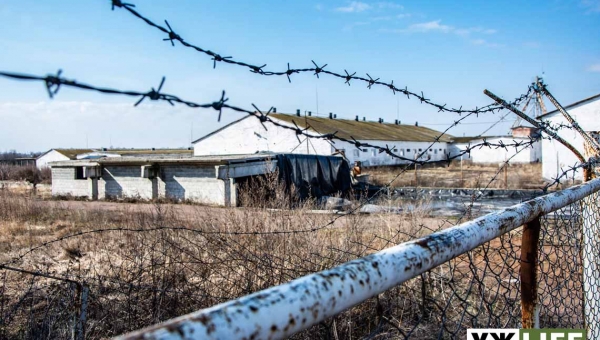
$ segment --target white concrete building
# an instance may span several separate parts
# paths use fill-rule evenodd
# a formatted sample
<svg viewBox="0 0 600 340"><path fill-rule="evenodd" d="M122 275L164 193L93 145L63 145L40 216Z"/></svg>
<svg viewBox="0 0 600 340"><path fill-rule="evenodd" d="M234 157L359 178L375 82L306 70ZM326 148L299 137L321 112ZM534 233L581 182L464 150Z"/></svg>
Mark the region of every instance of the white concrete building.
<svg viewBox="0 0 600 340"><path fill-rule="evenodd" d="M197 157L162 159L158 158L130 157L103 158L91 160L78 160L62 161L50 163L52 174L52 196L65 195L92 199L109 199L136 198L144 200L165 198L176 200L187 200L206 204L224 206L235 206L237 202L237 184L236 180L273 171L276 165L276 161L271 160L269 155L257 155L253 156L243 155L244 156L210 157Z"/></svg>
<svg viewBox="0 0 600 340"><path fill-rule="evenodd" d="M469 148L473 149L469 152L461 156L463 160L481 164L499 164L508 160L511 164L520 163L532 163L541 161L542 157L542 145L539 141L534 143L529 147L520 147L517 150L515 147L501 148L483 146L474 148L475 145L484 143L484 141L495 145L514 145L518 143L529 143L531 137L535 138L538 133L536 128L522 126L512 129L512 136L488 136L466 137L455 137L450 148L450 153L453 158ZM461 159L460 157L455 159Z"/></svg>
<svg viewBox="0 0 600 340"><path fill-rule="evenodd" d="M571 151L555 140L544 139L542 142L542 170L544 179L551 179L555 178L562 173L564 169L579 163L579 161ZM596 132L600 131L600 94L598 94L571 104L565 107L568 112L586 132ZM561 137L571 144L584 155L584 142L582 137L575 131L571 129L561 128L557 133ZM552 126L558 126L562 124L570 125L558 110L555 110L539 117L538 119L549 122ZM575 179L581 180L583 175L582 170L576 172Z"/></svg>
<svg viewBox="0 0 600 340"><path fill-rule="evenodd" d="M48 167L51 162L65 161L77 159L77 155L87 153L95 151L91 149L51 149L39 156L36 160L36 166L41 169L41 168Z"/></svg>
<svg viewBox="0 0 600 340"><path fill-rule="evenodd" d="M349 162L362 161L364 166L404 164L408 162L380 152L375 148L364 147L359 150L353 144L335 140L333 144L329 140L296 136L295 131L277 127L265 122L266 130L258 119L247 116L223 127L193 142L195 156L212 155L251 154L262 152L330 155L342 152ZM413 160L420 152L426 152L421 160L439 161L444 160L452 137L426 127L365 121L343 119L293 115L274 113L269 116L279 124L294 127L296 123L301 129L308 128L307 132L317 135L337 132L337 136L383 147L389 146L396 154ZM434 140L441 135L438 143Z"/></svg>

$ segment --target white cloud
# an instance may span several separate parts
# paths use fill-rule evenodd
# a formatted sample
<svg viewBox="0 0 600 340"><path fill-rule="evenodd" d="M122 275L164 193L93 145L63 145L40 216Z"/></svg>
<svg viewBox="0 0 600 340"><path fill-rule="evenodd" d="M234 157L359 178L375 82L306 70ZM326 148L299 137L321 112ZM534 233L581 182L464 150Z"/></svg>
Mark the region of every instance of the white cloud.
<svg viewBox="0 0 600 340"><path fill-rule="evenodd" d="M408 33L418 33L437 32L448 33L454 30L454 27L446 25L441 24L441 20L434 20L436 21L425 22L423 23L413 24L409 26L404 31Z"/></svg>
<svg viewBox="0 0 600 340"><path fill-rule="evenodd" d="M405 8L401 5L393 2L377 2L376 4L379 9L403 9Z"/></svg>
<svg viewBox="0 0 600 340"><path fill-rule="evenodd" d="M372 8L372 6L366 3L361 2L357 1L352 1L348 6L344 7L339 7L335 9L335 10L339 12L350 13L354 13L363 12L368 10Z"/></svg>
<svg viewBox="0 0 600 340"><path fill-rule="evenodd" d="M490 42L484 39L475 39L471 40L471 43L475 45L484 46L494 48L499 48L504 47L504 44L502 44Z"/></svg>
<svg viewBox="0 0 600 340"><path fill-rule="evenodd" d="M399 14L396 16L398 19L402 19L407 18L412 16L412 14L408 13L401 13L403 14Z"/></svg>
<svg viewBox="0 0 600 340"><path fill-rule="evenodd" d="M442 24L440 20L426 22L413 24L404 29L382 29L381 32L404 33L428 33L432 32L436 33L452 33L463 37L467 37L473 34L480 34L491 35L498 31L494 29L489 29L481 27L459 28L449 25ZM482 39L477 39L473 41L485 41ZM403 18L402 14L397 16L399 18Z"/></svg>
<svg viewBox="0 0 600 340"><path fill-rule="evenodd" d="M596 63L598 64L593 64L588 67L587 70L587 71L592 72L600 72L600 63Z"/></svg>
<svg viewBox="0 0 600 340"><path fill-rule="evenodd" d="M323 8L322 4L317 4L313 7L318 11L322 11L323 9Z"/></svg>

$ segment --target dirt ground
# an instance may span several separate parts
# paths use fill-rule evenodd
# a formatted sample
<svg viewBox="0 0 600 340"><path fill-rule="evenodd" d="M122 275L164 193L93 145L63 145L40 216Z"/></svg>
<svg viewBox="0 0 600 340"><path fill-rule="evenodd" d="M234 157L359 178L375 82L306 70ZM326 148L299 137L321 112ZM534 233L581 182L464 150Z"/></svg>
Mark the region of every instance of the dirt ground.
<svg viewBox="0 0 600 340"><path fill-rule="evenodd" d="M460 162L452 162L449 166L441 165L436 166L420 167L411 166L406 169L402 166L394 167L377 167L364 169L363 174L370 174L370 181L375 184L384 185L395 179L392 185L396 187L416 186L423 187L448 188L481 188L485 187L497 189L539 189L547 183L542 179L541 163L523 164L512 164L505 168L497 165L491 165L473 164L469 162L463 162L462 168Z"/></svg>

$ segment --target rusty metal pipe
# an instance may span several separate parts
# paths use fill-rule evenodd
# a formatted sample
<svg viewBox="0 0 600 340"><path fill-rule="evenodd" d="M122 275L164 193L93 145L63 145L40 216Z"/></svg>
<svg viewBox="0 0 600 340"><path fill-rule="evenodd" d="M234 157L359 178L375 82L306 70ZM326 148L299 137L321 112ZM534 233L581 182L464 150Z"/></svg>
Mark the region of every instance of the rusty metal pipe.
<svg viewBox="0 0 600 340"><path fill-rule="evenodd" d="M398 285L527 223L541 215L557 210L600 190L600 178L559 192L534 199L413 241L407 242L341 265L332 269L302 277L287 283L164 322L117 338L122 340L141 339L226 339L240 338L253 339L282 339L318 323L391 288Z"/></svg>
<svg viewBox="0 0 600 340"><path fill-rule="evenodd" d="M523 231L520 264L521 307L522 313L522 328L539 328L539 312L537 288L538 288L537 272L538 268L538 245L541 226L540 221L540 217L536 217L531 221L525 224Z"/></svg>

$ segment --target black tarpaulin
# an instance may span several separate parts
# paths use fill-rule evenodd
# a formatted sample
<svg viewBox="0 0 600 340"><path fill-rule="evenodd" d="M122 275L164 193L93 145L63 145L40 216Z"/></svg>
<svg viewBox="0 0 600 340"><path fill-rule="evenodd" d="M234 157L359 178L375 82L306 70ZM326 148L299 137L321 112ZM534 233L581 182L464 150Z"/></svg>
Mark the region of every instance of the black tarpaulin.
<svg viewBox="0 0 600 340"><path fill-rule="evenodd" d="M304 155L300 154L281 154L277 156L279 174L279 178L283 181L288 189L294 187L300 198L303 199L310 197L321 198L319 197L340 193L344 194L351 188L350 169L346 160L340 157L332 156Z"/></svg>

